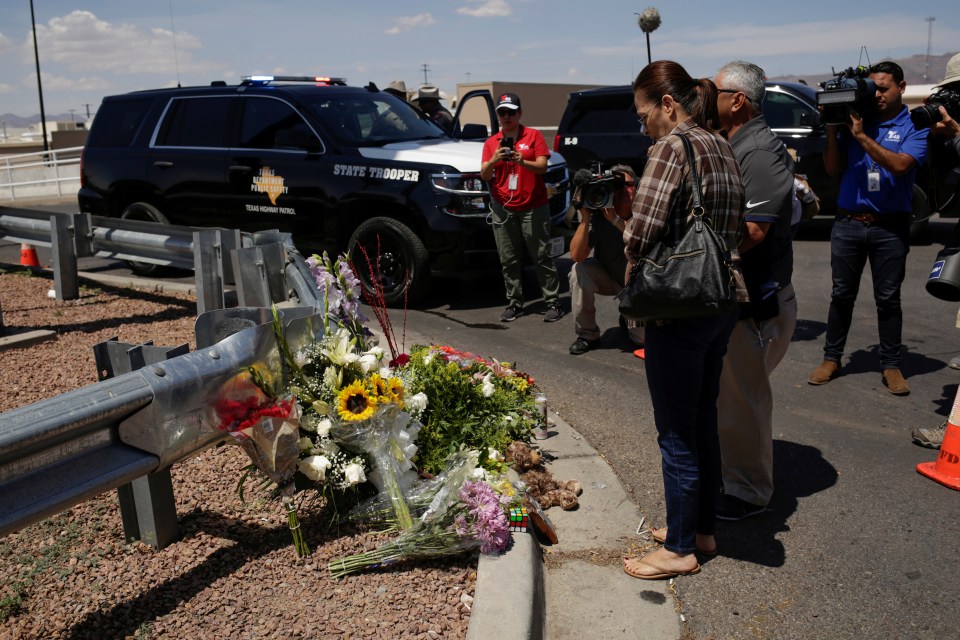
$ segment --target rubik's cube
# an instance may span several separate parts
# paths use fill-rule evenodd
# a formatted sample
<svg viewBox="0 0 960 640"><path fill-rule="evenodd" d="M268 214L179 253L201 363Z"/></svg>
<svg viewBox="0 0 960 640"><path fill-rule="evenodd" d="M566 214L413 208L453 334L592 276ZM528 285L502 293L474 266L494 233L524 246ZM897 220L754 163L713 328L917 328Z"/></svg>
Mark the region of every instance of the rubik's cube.
<svg viewBox="0 0 960 640"><path fill-rule="evenodd" d="M510 509L509 516L509 531L515 531L524 532L528 530L529 523L529 519L526 507L516 507Z"/></svg>

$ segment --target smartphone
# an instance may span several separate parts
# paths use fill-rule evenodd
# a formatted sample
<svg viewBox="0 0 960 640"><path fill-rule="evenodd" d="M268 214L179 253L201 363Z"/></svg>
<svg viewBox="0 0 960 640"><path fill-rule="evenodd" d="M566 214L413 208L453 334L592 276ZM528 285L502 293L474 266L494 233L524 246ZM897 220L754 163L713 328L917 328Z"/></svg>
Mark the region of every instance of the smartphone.
<svg viewBox="0 0 960 640"><path fill-rule="evenodd" d="M501 139L500 146L511 150L511 152L514 148L514 139L511 137L505 137Z"/></svg>

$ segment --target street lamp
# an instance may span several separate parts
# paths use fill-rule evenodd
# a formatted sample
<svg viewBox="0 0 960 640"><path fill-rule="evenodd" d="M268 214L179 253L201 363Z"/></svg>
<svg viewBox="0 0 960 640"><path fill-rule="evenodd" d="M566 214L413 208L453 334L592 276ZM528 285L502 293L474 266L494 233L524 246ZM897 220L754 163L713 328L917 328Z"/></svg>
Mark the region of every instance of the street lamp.
<svg viewBox="0 0 960 640"><path fill-rule="evenodd" d="M37 40L34 13L33 0L30 0L30 4L33 44L34 46L35 60L39 99L44 152L49 151L47 136L47 132L43 100Z"/></svg>
<svg viewBox="0 0 960 640"><path fill-rule="evenodd" d="M638 16L637 23L640 29L645 33L646 39L648 58L648 65L652 62L650 43L650 33L658 28L661 23L661 17L657 9L652 7L647 7L642 13L634 14Z"/></svg>

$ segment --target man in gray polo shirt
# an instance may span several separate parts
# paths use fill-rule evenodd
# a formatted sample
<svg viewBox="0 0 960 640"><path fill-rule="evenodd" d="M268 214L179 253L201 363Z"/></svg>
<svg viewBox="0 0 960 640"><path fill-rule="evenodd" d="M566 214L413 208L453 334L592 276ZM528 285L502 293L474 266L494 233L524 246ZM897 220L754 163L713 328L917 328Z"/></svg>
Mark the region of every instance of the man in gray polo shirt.
<svg viewBox="0 0 960 640"><path fill-rule="evenodd" d="M797 306L791 281L793 265L792 237L794 229L791 224L794 196L794 162L784 145L772 132L761 114L765 90L765 74L761 68L749 62L735 61L722 67L714 80L718 90L718 110L723 131L732 146L741 170L746 199L745 228L739 246L742 270L752 302L741 306L740 318L731 336L723 365L718 402L718 417L724 493L718 504L717 519L737 520L766 511L773 492L772 413L773 401L769 377L786 353L796 324Z"/></svg>

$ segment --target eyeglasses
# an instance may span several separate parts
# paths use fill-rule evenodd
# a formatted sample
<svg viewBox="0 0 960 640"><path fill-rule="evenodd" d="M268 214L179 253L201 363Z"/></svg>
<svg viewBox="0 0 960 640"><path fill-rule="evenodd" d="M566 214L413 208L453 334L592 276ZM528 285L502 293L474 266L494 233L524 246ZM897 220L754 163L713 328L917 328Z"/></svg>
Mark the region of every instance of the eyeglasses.
<svg viewBox="0 0 960 640"><path fill-rule="evenodd" d="M646 120L653 110L660 106L659 102L652 107L645 113L641 116L638 116L638 120L641 125L645 125Z"/></svg>
<svg viewBox="0 0 960 640"><path fill-rule="evenodd" d="M732 94L743 93L745 99L752 104L755 102L752 99L740 90L729 89L725 89L717 88L717 93L727 93Z"/></svg>
<svg viewBox="0 0 960 640"><path fill-rule="evenodd" d="M496 112L498 116L504 117L509 116L516 115L518 110L503 108L505 109L498 109Z"/></svg>

